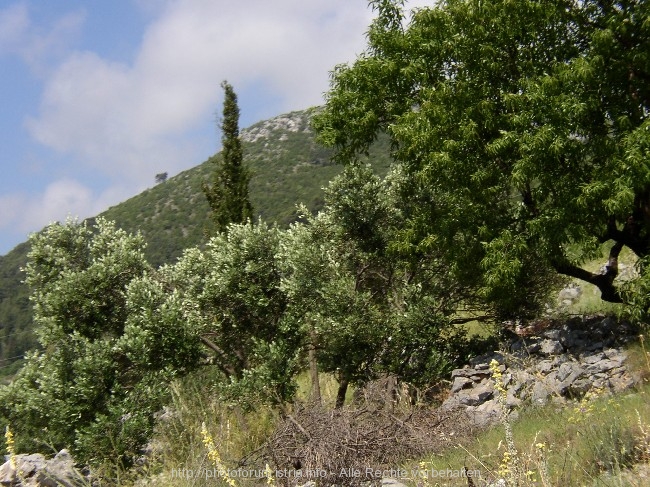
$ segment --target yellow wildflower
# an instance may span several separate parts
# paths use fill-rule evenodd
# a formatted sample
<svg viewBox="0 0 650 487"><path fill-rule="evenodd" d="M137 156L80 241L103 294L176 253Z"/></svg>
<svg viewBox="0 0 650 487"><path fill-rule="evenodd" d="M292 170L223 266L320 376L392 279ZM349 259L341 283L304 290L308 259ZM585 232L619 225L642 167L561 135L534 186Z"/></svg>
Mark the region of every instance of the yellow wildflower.
<svg viewBox="0 0 650 487"><path fill-rule="evenodd" d="M208 450L208 457L217 468L218 475L228 483L232 487L236 487L236 482L230 475L227 469L224 465L212 437L207 430L205 423L202 423L202 427L201 432L204 444Z"/></svg>
<svg viewBox="0 0 650 487"><path fill-rule="evenodd" d="M8 453L10 458L11 466L17 471L16 455L15 450L15 442L13 433L7 424L5 433L6 445L6 449Z"/></svg>

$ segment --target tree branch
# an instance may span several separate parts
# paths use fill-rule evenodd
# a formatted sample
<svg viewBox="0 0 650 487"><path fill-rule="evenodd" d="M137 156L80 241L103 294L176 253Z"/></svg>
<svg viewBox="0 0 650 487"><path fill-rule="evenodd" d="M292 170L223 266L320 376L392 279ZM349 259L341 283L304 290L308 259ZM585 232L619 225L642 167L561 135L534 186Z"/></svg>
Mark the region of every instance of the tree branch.
<svg viewBox="0 0 650 487"><path fill-rule="evenodd" d="M555 260L550 263L558 273L579 279L594 285L601 291L601 299L608 302L617 303L623 303L623 300L617 288L614 284L614 280L618 274L618 257L624 245L622 242L617 241L614 246L610 249L609 259L605 267L605 272L596 274L570 263L566 260Z"/></svg>
<svg viewBox="0 0 650 487"><path fill-rule="evenodd" d="M219 366L220 369L228 376L235 376L237 375L235 370L232 366L228 365L227 356L225 352L213 342L204 336L200 336L201 342L209 348L216 353L221 360Z"/></svg>

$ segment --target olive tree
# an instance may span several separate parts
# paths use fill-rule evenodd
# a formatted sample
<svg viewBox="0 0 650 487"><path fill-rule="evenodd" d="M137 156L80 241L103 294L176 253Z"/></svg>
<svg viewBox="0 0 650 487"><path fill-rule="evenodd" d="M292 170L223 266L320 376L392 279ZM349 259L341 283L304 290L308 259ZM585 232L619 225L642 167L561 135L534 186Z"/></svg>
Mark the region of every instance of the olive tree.
<svg viewBox="0 0 650 487"><path fill-rule="evenodd" d="M168 295L164 282L144 259L144 241L140 235L128 235L100 217L95 224L70 222L53 224L31 237L32 249L28 257L26 281L30 288L40 349L29 353L24 367L10 385L0 388L0 415L16 431L18 449L31 452L65 448L72 449L78 461L96 463L107 459L128 464L152 434L154 412L161 408L167 397L167 385L171 379L196 367L200 359L201 346L197 336L187 326L175 294Z"/></svg>

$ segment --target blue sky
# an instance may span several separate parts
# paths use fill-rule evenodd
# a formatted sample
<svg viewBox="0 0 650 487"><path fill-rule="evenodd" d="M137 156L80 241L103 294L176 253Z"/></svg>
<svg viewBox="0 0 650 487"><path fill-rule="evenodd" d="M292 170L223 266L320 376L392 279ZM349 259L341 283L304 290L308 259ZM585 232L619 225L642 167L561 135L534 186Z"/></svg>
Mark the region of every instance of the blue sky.
<svg viewBox="0 0 650 487"><path fill-rule="evenodd" d="M329 72L336 64L352 61L365 47L365 33L373 14L364 0L107 0L0 0L0 255L4 255L33 232L53 221L91 216L153 185L155 173L168 172L170 177L205 160L218 149L220 138L214 122L222 103L221 81L227 79L238 93L243 127L278 114L322 104L322 94L328 89ZM430 4L425 0L411 0L408 7Z"/></svg>

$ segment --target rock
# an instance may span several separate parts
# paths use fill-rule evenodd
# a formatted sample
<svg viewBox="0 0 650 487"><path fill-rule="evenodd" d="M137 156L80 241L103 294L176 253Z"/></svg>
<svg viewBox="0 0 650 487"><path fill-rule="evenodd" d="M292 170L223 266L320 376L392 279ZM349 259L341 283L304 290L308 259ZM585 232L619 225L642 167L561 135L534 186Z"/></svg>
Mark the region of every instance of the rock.
<svg viewBox="0 0 650 487"><path fill-rule="evenodd" d="M513 394L509 391L508 392L506 399L506 406L511 409L515 408L521 405L522 404L522 400L518 398Z"/></svg>
<svg viewBox="0 0 650 487"><path fill-rule="evenodd" d="M381 481L381 486L386 487L406 487L406 485L400 482L400 481L395 478L382 478Z"/></svg>
<svg viewBox="0 0 650 487"><path fill-rule="evenodd" d="M585 364L593 364L598 362L602 360L606 357L604 353L599 353L591 355L585 356L584 356L581 361Z"/></svg>
<svg viewBox="0 0 650 487"><path fill-rule="evenodd" d="M608 359L604 359L597 362L589 364L585 368L587 372L593 374L600 373L619 367L621 364L621 362Z"/></svg>
<svg viewBox="0 0 650 487"><path fill-rule="evenodd" d="M581 287L573 284L570 285L561 290L558 295L558 299L564 303L568 301L569 305L579 300L583 292Z"/></svg>
<svg viewBox="0 0 650 487"><path fill-rule="evenodd" d="M474 383L471 378L463 377L456 377L453 382L452 385L450 392L455 393L469 386Z"/></svg>
<svg viewBox="0 0 650 487"><path fill-rule="evenodd" d="M537 371L543 374L548 374L553 368L553 362L550 360L543 360L538 363L536 367Z"/></svg>
<svg viewBox="0 0 650 487"><path fill-rule="evenodd" d="M460 391L457 395L459 403L466 406L476 406L484 402L493 396L493 386L486 380L485 383L472 389Z"/></svg>
<svg viewBox="0 0 650 487"><path fill-rule="evenodd" d="M625 375L624 376L610 379L610 384L612 388L615 392L619 392L630 388L634 386L635 382L633 378L629 376Z"/></svg>
<svg viewBox="0 0 650 487"><path fill-rule="evenodd" d="M478 427L485 427L499 422L502 414L501 407L496 399L491 399L478 406L466 408L466 412L472 423Z"/></svg>
<svg viewBox="0 0 650 487"><path fill-rule="evenodd" d="M558 380L565 382L572 383L581 375L584 373L584 369L576 362L566 362L561 364L558 370L557 376Z"/></svg>
<svg viewBox="0 0 650 487"><path fill-rule="evenodd" d="M90 481L75 469L74 461L67 450L62 450L53 458L47 461L42 454L16 455L17 472L11 465L9 460L0 467L0 484L4 486L27 487L77 487L88 485Z"/></svg>
<svg viewBox="0 0 650 487"><path fill-rule="evenodd" d="M455 369L453 370L451 375L452 379L454 379L458 377L466 377L468 378L475 373L472 369L467 368L463 368L461 369Z"/></svg>
<svg viewBox="0 0 650 487"><path fill-rule="evenodd" d="M540 353L547 356L552 355L556 355L564 352L564 348L559 340L545 339L540 343Z"/></svg>
<svg viewBox="0 0 650 487"><path fill-rule="evenodd" d="M569 388L568 392L571 396L576 398L581 397L589 391L592 387L592 381L582 378L584 379L579 379L574 381Z"/></svg>
<svg viewBox="0 0 650 487"><path fill-rule="evenodd" d="M10 461L6 461L0 468L0 485L5 486L13 486L17 484L17 480L16 471Z"/></svg>
<svg viewBox="0 0 650 487"><path fill-rule="evenodd" d="M524 338L514 337L506 348L513 353L507 360L502 354L492 353L473 358L465 368L453 370L451 396L443 404L444 408L464 408L475 425L483 426L495 421L500 413L499 399L495 394L489 363L494 359L498 361L503 383L507 390L506 406L509 411L528 401L534 404L544 404L550 401L564 403L569 398L581 398L592 388L601 388L607 391L618 391L631 387L635 382L625 366L626 354L614 345L633 338L636 330L624 322L619 323L610 318L594 317L571 318L555 328L545 320L541 330L532 326L525 328L526 333L540 333L540 337Z"/></svg>
<svg viewBox="0 0 650 487"><path fill-rule="evenodd" d="M536 382L533 386L532 390L531 399L531 403L538 405L545 405L548 401L548 397L553 391L543 382Z"/></svg>
<svg viewBox="0 0 650 487"><path fill-rule="evenodd" d="M75 464L73 459L67 450L62 449L55 457L48 461L44 472L39 472L39 479L44 487L74 487L84 485L87 481L75 468Z"/></svg>
<svg viewBox="0 0 650 487"><path fill-rule="evenodd" d="M612 348L608 348L608 349L603 350L605 357L611 360L615 360L620 362L621 364L627 357L627 356L625 352L617 349Z"/></svg>
<svg viewBox="0 0 650 487"><path fill-rule="evenodd" d="M505 364L505 358L501 353L496 352L492 353L486 354L476 357L469 360L469 364L472 366L476 366L478 364L488 364L488 368L492 360L496 360L500 364Z"/></svg>
<svg viewBox="0 0 650 487"><path fill-rule="evenodd" d="M550 329L552 330L547 330L543 333L543 337L551 340L560 341L561 337L561 330L557 329Z"/></svg>

